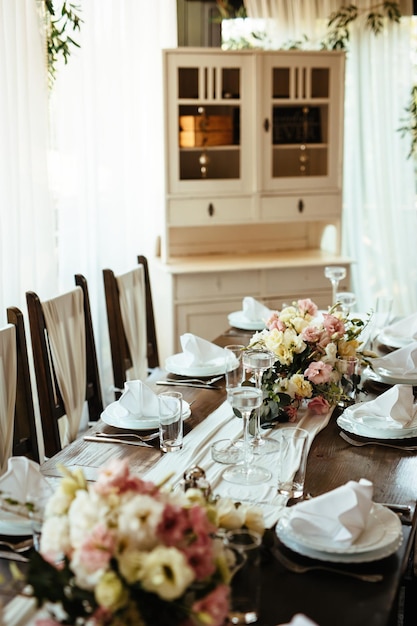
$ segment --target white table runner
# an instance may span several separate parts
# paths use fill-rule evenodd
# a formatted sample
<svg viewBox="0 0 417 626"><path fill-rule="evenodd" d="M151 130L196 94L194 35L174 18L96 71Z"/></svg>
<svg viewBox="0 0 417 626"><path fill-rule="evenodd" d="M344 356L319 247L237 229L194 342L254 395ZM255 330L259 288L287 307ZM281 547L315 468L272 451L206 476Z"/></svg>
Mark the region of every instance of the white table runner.
<svg viewBox="0 0 417 626"><path fill-rule="evenodd" d="M171 474L168 484L175 486L183 477L184 471L198 464L205 472L214 493L238 501L259 504L264 511L265 526L270 527L278 520L284 509L287 499L283 496L277 494L277 473L279 452L255 456L253 462L266 467L273 473L271 479L265 484L250 486L232 484L222 479L222 474L226 466L212 460L210 447L213 442L220 439L239 439L242 435L242 421L235 417L230 404L226 401L185 437L183 449L178 452L166 454L142 477L157 483L163 481ZM309 447L315 437L329 422L333 409L326 414L321 416L306 411L297 423L284 423L281 427L302 427L310 433ZM279 440L279 428L270 432L268 437Z"/></svg>

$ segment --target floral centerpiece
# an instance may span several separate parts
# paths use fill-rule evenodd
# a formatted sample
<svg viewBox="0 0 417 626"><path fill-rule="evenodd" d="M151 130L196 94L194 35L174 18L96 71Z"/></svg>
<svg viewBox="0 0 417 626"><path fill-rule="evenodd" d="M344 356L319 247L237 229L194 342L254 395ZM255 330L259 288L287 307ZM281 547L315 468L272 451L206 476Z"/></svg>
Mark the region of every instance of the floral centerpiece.
<svg viewBox="0 0 417 626"><path fill-rule="evenodd" d="M230 572L222 540L216 536L219 528L231 529L244 526L263 533L263 515L258 508L235 504L231 500L214 498L197 489L172 492L131 474L126 462L114 461L101 470L97 482L88 485L81 471L70 472L66 470L57 490L48 501L42 531L40 552L32 555L27 579L40 606L49 604L52 618L38 621L39 626L51 626L55 624L88 624L93 626L116 625L152 626L156 624L167 626L222 626L228 613Z"/></svg>
<svg viewBox="0 0 417 626"><path fill-rule="evenodd" d="M274 366L264 374L262 381L264 396L263 405L261 409L261 422L275 422L296 421L300 404L307 404L311 411L317 413L325 413L342 399L343 392L340 384L342 373L338 365L338 359L359 357L361 344L359 336L367 323L357 318L351 319L335 306L326 313L318 314L318 306L309 299L301 299L291 305L273 313L262 331L255 333L248 348L265 349L277 356Z"/></svg>

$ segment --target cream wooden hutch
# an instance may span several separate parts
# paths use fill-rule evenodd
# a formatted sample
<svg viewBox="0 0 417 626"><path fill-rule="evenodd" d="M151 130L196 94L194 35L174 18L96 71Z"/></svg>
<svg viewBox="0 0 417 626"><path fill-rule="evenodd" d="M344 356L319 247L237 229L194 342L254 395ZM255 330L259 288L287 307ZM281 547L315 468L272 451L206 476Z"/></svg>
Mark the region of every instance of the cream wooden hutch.
<svg viewBox="0 0 417 626"><path fill-rule="evenodd" d="M190 331L210 340L227 327L229 312L241 310L243 297L249 295L263 301L273 309L300 297L312 297L321 308L331 303L331 284L324 276L324 266L330 264L345 265L348 271L342 289L349 285L349 259L340 257L342 185L344 74L344 52L258 51L225 51L207 48L179 48L164 51L166 135L166 206L159 258L151 262L153 296L162 358L179 350L179 335Z"/></svg>

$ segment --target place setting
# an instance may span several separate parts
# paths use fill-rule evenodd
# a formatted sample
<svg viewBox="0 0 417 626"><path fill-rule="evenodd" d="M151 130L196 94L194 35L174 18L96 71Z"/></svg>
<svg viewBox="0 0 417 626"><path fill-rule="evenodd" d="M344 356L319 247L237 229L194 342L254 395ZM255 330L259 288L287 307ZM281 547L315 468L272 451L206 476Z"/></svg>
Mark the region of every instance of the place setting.
<svg viewBox="0 0 417 626"><path fill-rule="evenodd" d="M403 348L417 341L417 313L414 313L403 318L384 327L378 334L377 338L379 343L391 349L398 349Z"/></svg>
<svg viewBox="0 0 417 626"><path fill-rule="evenodd" d="M242 330L255 331L259 331L265 328L266 323L273 312L261 302L250 296L245 296L242 301L242 309L239 311L235 311L229 314L228 317L229 324L233 327Z"/></svg>
<svg viewBox="0 0 417 626"><path fill-rule="evenodd" d="M229 359L226 365L226 369L233 369L236 365L236 360L233 354L226 352L224 348L191 333L184 333L180 338L182 352L167 357L165 364L165 368L168 373L167 381L156 381L159 385L170 384L179 384L183 383L187 386L202 386L214 389L219 388L215 383L219 381L223 376L225 372L225 359ZM172 374L182 377L171 382L170 375ZM211 378L211 380L203 380L203 379Z"/></svg>

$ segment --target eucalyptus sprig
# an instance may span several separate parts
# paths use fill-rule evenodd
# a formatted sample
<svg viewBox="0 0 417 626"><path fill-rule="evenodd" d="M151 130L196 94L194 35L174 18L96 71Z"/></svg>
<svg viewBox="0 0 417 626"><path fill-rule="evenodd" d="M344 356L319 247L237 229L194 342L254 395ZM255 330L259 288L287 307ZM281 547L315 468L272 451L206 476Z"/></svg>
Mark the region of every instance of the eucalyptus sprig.
<svg viewBox="0 0 417 626"><path fill-rule="evenodd" d="M402 137L409 133L411 137L411 143L408 158L417 153L417 85L414 85L412 89L410 100L408 106L405 108L406 116L400 120L404 123L398 130L401 134Z"/></svg>
<svg viewBox="0 0 417 626"><path fill-rule="evenodd" d="M83 21L80 16L80 6L71 1L63 0L61 10L57 12L54 5L55 0L44 0L46 20L46 32L47 48L48 72L50 87L54 83L58 63L61 57L67 63L73 46L79 48L80 46L71 35L76 31L80 31L80 25Z"/></svg>

